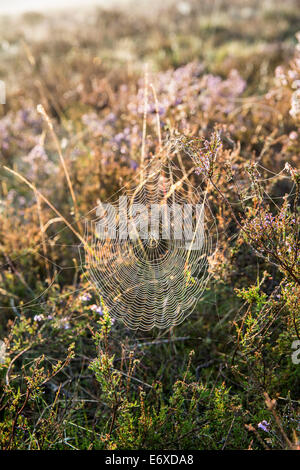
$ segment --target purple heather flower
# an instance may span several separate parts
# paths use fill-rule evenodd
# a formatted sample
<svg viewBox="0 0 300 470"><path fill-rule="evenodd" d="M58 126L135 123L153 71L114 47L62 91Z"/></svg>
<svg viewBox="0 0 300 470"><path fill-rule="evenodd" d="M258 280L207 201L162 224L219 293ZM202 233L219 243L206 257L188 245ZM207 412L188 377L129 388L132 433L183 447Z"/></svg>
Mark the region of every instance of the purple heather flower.
<svg viewBox="0 0 300 470"><path fill-rule="evenodd" d="M44 318L43 314L39 314L34 316L34 321L39 322L43 320Z"/></svg>
<svg viewBox="0 0 300 470"><path fill-rule="evenodd" d="M131 159L129 163L130 163L130 167L134 170L136 170L138 166L138 163L135 161Z"/></svg>
<svg viewBox="0 0 300 470"><path fill-rule="evenodd" d="M80 295L80 300L83 302L87 302L87 301L91 300L92 296L88 293L83 294L81 297Z"/></svg>
<svg viewBox="0 0 300 470"><path fill-rule="evenodd" d="M70 329L70 325L69 321L67 317L63 317L65 318L62 318L61 322L61 326L60 326L61 328L66 330L69 329Z"/></svg>
<svg viewBox="0 0 300 470"><path fill-rule="evenodd" d="M94 304L89 308L93 311L99 314L100 315L102 315L103 314L102 309L102 307L100 306L96 306L98 305Z"/></svg>
<svg viewBox="0 0 300 470"><path fill-rule="evenodd" d="M265 420L261 421L258 425L258 428L261 429L266 432L269 432L270 423L269 423Z"/></svg>
<svg viewBox="0 0 300 470"><path fill-rule="evenodd" d="M292 131L289 135L289 139L292 140L297 140L298 136L298 133L296 131Z"/></svg>

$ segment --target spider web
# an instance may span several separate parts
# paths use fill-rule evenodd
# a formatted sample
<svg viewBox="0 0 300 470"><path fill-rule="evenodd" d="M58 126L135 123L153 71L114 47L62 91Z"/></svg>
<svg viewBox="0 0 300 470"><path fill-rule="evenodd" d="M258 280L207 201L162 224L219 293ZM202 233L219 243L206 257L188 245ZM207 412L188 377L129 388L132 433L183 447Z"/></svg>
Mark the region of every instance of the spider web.
<svg viewBox="0 0 300 470"><path fill-rule="evenodd" d="M85 237L89 250L82 250L82 266L88 279L101 296L112 317L122 320L128 328L148 330L154 327L167 328L179 324L192 312L205 288L208 278L208 257L213 253L213 244L205 214L209 210L205 193L201 194L190 182L188 173L174 162L173 142L168 147L166 154L153 158L141 172L140 182L134 190L126 191L128 206L123 214L118 214L119 221L114 238L110 232L104 237L99 237L99 227L102 228L103 214L85 222ZM182 217L181 211L174 211L173 207L196 206L201 207L200 216ZM138 234L138 227L147 228L147 216L153 205L161 210L151 212L152 221L157 230ZM193 237L188 243L175 235L179 232L193 233ZM132 215L131 209L135 205L146 209L145 213ZM124 229L123 220L130 220L126 238L119 236ZM172 213L172 217L164 218L164 212ZM119 207L115 202L116 214ZM113 221L110 214L108 220ZM165 236L168 231L169 237Z"/></svg>
<svg viewBox="0 0 300 470"><path fill-rule="evenodd" d="M183 251L182 246L173 242L168 249L173 256L171 260L177 259L174 269L181 289L177 289L177 285L171 278L172 274L168 277L162 266L160 270L156 269L160 276L152 278L151 261L147 263L148 276L143 286L140 281L136 283L129 301L125 302L129 294L128 287L126 295L120 297L120 292L112 294L122 287L122 283L118 285L114 280L114 272L111 268L112 264L116 269L116 260L109 254L108 245L102 248L98 240L91 240L97 220L86 222L86 237L89 242L94 242L94 249L101 251L97 259L86 259L86 255L80 246L81 262L81 267L91 282L91 288L80 287L58 294L61 300L77 293L84 292L95 288L108 304L111 315L123 320L125 324L133 328L149 329L156 325L162 328L178 324L184 320L193 310L205 287L208 280L207 261L209 254L213 254L216 247L217 238L216 223L205 197L205 193L199 193L186 178L184 183L175 192L175 200L183 202L192 201L189 197L193 193L195 200L202 201L205 207L203 245L200 253L191 251L188 276L195 285L185 284L182 276L178 274L179 267L182 267ZM53 302L49 300L48 293L63 271L70 270L77 270L78 266L63 266L52 260L49 253L45 255L39 251L44 243L48 248L61 247L78 248L78 245L66 245L58 242L58 238L68 227L64 226L42 242L36 245L34 252L53 267L54 271L48 286L36 297L28 286L28 292L33 296L32 300L18 302L19 298L11 293L1 289L1 293L7 295L10 299L10 306L0 306L0 311L10 309L14 311L16 315L20 315L19 309L23 311L29 309L33 312L39 312L44 311L49 313L53 311ZM150 168L165 176L161 179L156 178L156 197L164 195L172 185L180 180L179 173L184 173L183 169L177 167L169 154L168 159L155 159L147 166L142 174L135 175L133 181L142 179L143 173L149 172ZM136 265L129 262L124 253L132 254L128 245L128 253L119 249L118 253L121 263L118 272L125 272L130 276L136 276ZM135 199L149 202L150 184L147 179L147 184L141 187L137 193ZM259 168L273 175L260 181L266 181L279 178L285 178L283 168L279 173L275 173L259 164ZM177 147L193 159L193 155L175 141L168 146L170 151ZM103 274L107 284L113 290L105 296L105 289L101 290L102 280L98 278ZM11 256L8 262L2 264L1 268L13 264L26 255ZM95 207L87 214L73 221L71 225L75 226L79 220L86 220L90 214L95 214ZM144 314L140 317L142 308L138 308L139 316L134 312L139 299L143 299ZM133 192L126 189L132 184L132 180L122 187L115 195L123 191L132 196ZM26 288L26 279L22 281L23 275L15 271ZM295 195L294 186L290 189L289 196ZM129 316L125 311L121 311L121 306L129 309ZM154 299L159 312L155 316ZM89 270L89 260L93 265L93 269ZM61 218L51 219L61 222ZM155 253L160 253L163 247ZM280 197L272 199L283 199ZM113 304L115 298L117 303ZM171 175L174 179L173 184ZM139 291L143 292L142 296Z"/></svg>

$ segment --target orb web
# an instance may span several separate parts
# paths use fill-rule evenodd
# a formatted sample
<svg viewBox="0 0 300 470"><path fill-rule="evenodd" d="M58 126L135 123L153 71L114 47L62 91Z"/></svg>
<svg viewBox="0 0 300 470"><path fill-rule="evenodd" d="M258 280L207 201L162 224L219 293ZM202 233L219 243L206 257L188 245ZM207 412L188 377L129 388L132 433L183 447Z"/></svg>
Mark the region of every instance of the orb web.
<svg viewBox="0 0 300 470"><path fill-rule="evenodd" d="M170 154L170 148L167 156L153 158L140 174L140 180L135 189L125 191L121 205L119 200L111 204L108 211L105 203L99 206L95 218L85 221L85 238L90 249L85 249L84 267L86 275L103 300L112 318L122 320L126 326L132 329L150 330L154 327L167 328L179 324L192 312L205 288L208 277L208 257L213 251L213 245L210 233L212 221L211 216L207 217L208 206L205 194L198 190L191 184L189 176L192 172L185 171Z"/></svg>

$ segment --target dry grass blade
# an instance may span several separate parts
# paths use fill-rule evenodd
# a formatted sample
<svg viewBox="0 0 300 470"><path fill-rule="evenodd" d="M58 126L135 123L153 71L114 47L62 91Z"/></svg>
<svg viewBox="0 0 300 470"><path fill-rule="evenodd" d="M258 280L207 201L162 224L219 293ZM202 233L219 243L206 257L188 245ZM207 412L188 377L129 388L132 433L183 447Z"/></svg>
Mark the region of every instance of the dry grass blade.
<svg viewBox="0 0 300 470"><path fill-rule="evenodd" d="M77 219L77 223L79 231L82 232L82 229L79 218L79 212L77 203L71 180L69 174L64 158L62 152L60 144L56 134L54 130L53 123L52 123L43 106L40 103L37 107L38 112L42 115L46 122L50 131L53 140L57 150L62 165L73 202L75 215Z"/></svg>

